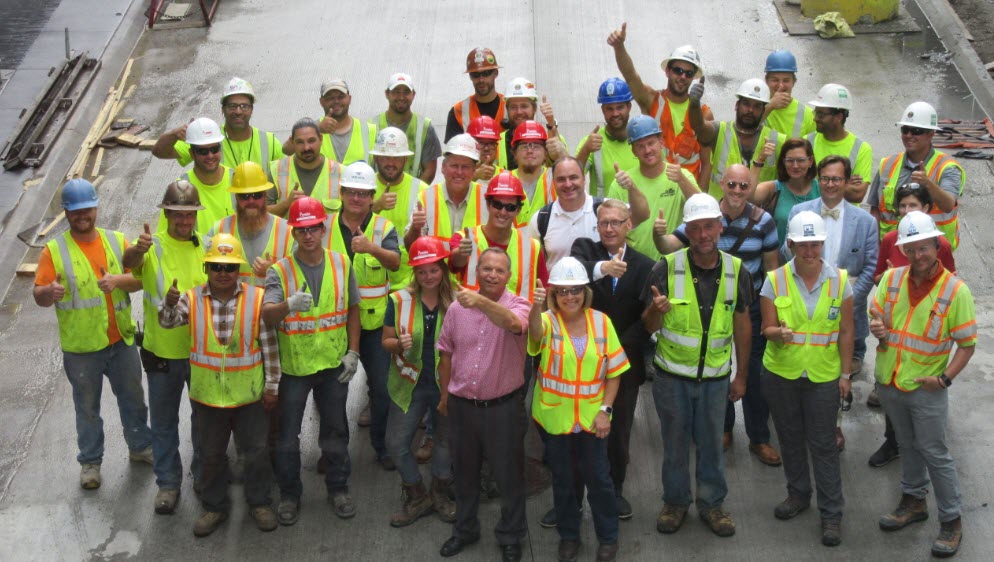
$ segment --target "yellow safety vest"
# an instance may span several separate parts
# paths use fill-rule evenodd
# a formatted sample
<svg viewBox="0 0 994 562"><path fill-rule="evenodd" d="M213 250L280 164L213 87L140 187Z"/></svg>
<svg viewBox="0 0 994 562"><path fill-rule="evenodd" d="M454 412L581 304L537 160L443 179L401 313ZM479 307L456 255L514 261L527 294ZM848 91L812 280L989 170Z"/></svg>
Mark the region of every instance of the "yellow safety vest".
<svg viewBox="0 0 994 562"><path fill-rule="evenodd" d="M849 131L847 137L842 141L838 148L832 149L825 145L832 142L825 138L824 134L814 132L809 134L805 137L812 146L815 159L815 165L828 156L833 155L848 157L851 165L853 174L859 174L860 172L857 167L857 159L861 148L865 143ZM872 162L866 169L867 175L872 171ZM864 176L864 181L868 181ZM845 152L848 148L848 154Z"/></svg>
<svg viewBox="0 0 994 562"><path fill-rule="evenodd" d="M446 199L445 183L439 183L421 191L419 195L419 199L426 212L426 230L421 235L433 236L440 239L447 250L451 250L449 240L454 232L467 228L473 228L487 222L489 216L488 209L484 194L486 189L476 182L472 182L466 195L467 207L461 224L453 226Z"/></svg>
<svg viewBox="0 0 994 562"><path fill-rule="evenodd" d="M106 297L97 285L98 279L88 259L67 230L63 235L47 243L55 271L64 281L65 293L62 300L54 302L59 328L62 351L73 353L87 353L102 350L111 344L108 337L109 321ZM131 314L130 295L119 288L110 293L118 330L127 345L132 345L136 329ZM107 260L106 275L122 274L122 252L125 242L124 234L110 230L110 237L105 229L96 228Z"/></svg>
<svg viewBox="0 0 994 562"><path fill-rule="evenodd" d="M900 218L896 208L898 203L895 198L900 172L903 169L906 153L881 159L879 170L879 180L886 183L880 190L879 200L875 202L880 216L879 225L880 238L897 228ZM965 169L950 156L935 149L932 157L924 164L924 170L929 178L937 184L945 170L951 166L959 169L961 176L958 198L962 195L966 179ZM958 246L959 238L958 203L950 212L946 213L933 203L930 214L937 227L944 233L954 251Z"/></svg>
<svg viewBox="0 0 994 562"><path fill-rule="evenodd" d="M777 131L788 138L802 138L810 133L815 132L816 128L813 111L810 107L802 106L796 98L785 108L772 110L766 120L765 125Z"/></svg>
<svg viewBox="0 0 994 562"><path fill-rule="evenodd" d="M551 168L544 168L536 185L533 197L530 198L526 195L523 205L516 218L515 223L515 228L520 228L528 225L531 217L546 205L555 201L558 197L554 185ZM520 179L518 168L510 173L515 177Z"/></svg>
<svg viewBox="0 0 994 562"><path fill-rule="evenodd" d="M237 206L235 195L228 192L234 170L230 168L224 168L221 182L213 185L206 185L199 180L193 170L188 171L178 178L178 180L187 180L196 188L200 198L201 204L205 209L197 212L196 232L202 234L207 233L216 222L234 213ZM163 209L159 214L156 232L166 236L168 228L168 222Z"/></svg>
<svg viewBox="0 0 994 562"><path fill-rule="evenodd" d="M190 399L208 406L220 408L233 408L259 401L262 396L265 378L263 357L259 337L263 290L241 282L241 290L237 296L235 317L231 336L227 345L222 345L218 340L213 327L213 308L210 295L204 294L202 285L189 290L186 294L189 302L190 364L191 374L189 392Z"/></svg>
<svg viewBox="0 0 994 562"><path fill-rule="evenodd" d="M582 355L578 358L561 314L545 311L542 316L543 334L538 346L529 341L529 352L541 352L539 371L533 394L532 413L534 419L550 434L565 434L579 430L594 433L593 423L603 401L606 381L629 369L629 362L609 318L601 312L589 308L585 310L587 343Z"/></svg>
<svg viewBox="0 0 994 562"><path fill-rule="evenodd" d="M772 373L790 380L798 379L805 370L808 379L816 383L828 382L839 379L841 371L841 361L838 342L842 315L843 291L848 275L846 270L840 268L838 278L828 278L824 283L813 316L809 318L806 306L793 277L792 270L789 264L766 274L776 294L774 301L779 319L792 329L793 335L791 341L784 343L768 341L763 358L763 365Z"/></svg>
<svg viewBox="0 0 994 562"><path fill-rule="evenodd" d="M412 111L412 117L407 126L405 133L407 137L409 149L414 152L414 156L408 158L404 171L418 178L425 169L421 161L425 141L428 135L428 130L431 125L431 118L422 117ZM378 131L391 126L386 119L386 112L379 114L376 123L368 123L370 130L370 137L375 139Z"/></svg>
<svg viewBox="0 0 994 562"><path fill-rule="evenodd" d="M272 259L276 260L290 255L294 243L290 227L285 219L273 215L264 255L267 251ZM212 229L210 234L225 233L231 234L241 241L240 233L237 227L237 215L231 215L218 222ZM249 256L245 256L247 263L241 264L239 274L242 281L250 282L259 287L265 287L265 274L261 276L255 275L251 264L252 260Z"/></svg>
<svg viewBox="0 0 994 562"><path fill-rule="evenodd" d="M709 189L708 193L717 199L721 200L723 193L720 182L727 168L733 164L742 164L751 168L753 162L744 160L741 154L738 140L733 122L720 122L716 145L712 153L712 168ZM763 126L756 143L754 151L754 160L758 155L767 141L776 145L774 153L767 160L759 175L759 182L770 181L776 178L776 161L785 140L783 135L769 127Z"/></svg>
<svg viewBox="0 0 994 562"><path fill-rule="evenodd" d="M360 317L363 330L374 330L382 327L386 306L386 301L390 286L387 270L376 257L370 254L354 254L352 265L360 298ZM374 213L363 233L374 245L382 247L383 239L394 227L390 221ZM326 224L327 239L324 247L347 256L348 252L345 247L339 224L339 213L330 216Z"/></svg>
<svg viewBox="0 0 994 562"><path fill-rule="evenodd" d="M372 149L375 138L375 132L370 134L368 125L362 123L359 119L353 118L353 124L350 142L343 159L339 162L343 165L347 165L358 161L362 161L372 164L372 158L367 152ZM335 161L339 161L335 153L333 142L329 134L323 133L320 152L327 158Z"/></svg>
<svg viewBox="0 0 994 562"><path fill-rule="evenodd" d="M737 301L737 280L741 265L741 259L720 251L722 272L716 294L716 299L706 340L702 323L693 277L687 274L687 259L688 249L684 249L665 256L668 268L668 296L672 309L662 316L662 326L658 332L654 364L661 369L679 376L697 379L723 377L730 374L733 337L733 317Z"/></svg>
<svg viewBox="0 0 994 562"><path fill-rule="evenodd" d="M309 196L322 202L326 209L337 211L341 208L340 184L342 165L326 156L324 165ZM291 191L300 183L292 155L270 163L269 170L273 182L277 190L277 201L287 200Z"/></svg>
<svg viewBox="0 0 994 562"><path fill-rule="evenodd" d="M421 374L423 366L422 352L424 341L423 307L420 299L416 298L405 288L389 294L395 308L394 327L399 336L402 327L412 338L412 347L403 354L392 354L388 374L388 392L394 403L406 413L410 407L413 391ZM436 337L440 334L444 313L440 306L436 317L435 332ZM434 351L437 384L437 368L439 356L438 350L433 345Z"/></svg>
<svg viewBox="0 0 994 562"><path fill-rule="evenodd" d="M585 170L590 173L589 191L592 195L603 198L607 190L615 180L614 163L618 164L621 170L626 170L638 165L638 161L631 149L626 139L618 140L614 139L607 134L605 126L601 126L597 131L602 137L602 145L600 150L590 153L588 160L585 164ZM589 135L582 138L577 146L576 153L578 153L588 139Z"/></svg>
<svg viewBox="0 0 994 562"><path fill-rule="evenodd" d="M398 194L394 209L380 211L379 215L389 220L397 230L401 251L400 268L395 272L387 272L392 287L397 288L406 287L413 278L413 269L408 264L408 252L403 242L403 238L418 201L420 192L427 186L417 178L405 173L400 183L394 186L385 186L378 173L376 191L374 197L378 199L388 192Z"/></svg>
<svg viewBox="0 0 994 562"><path fill-rule="evenodd" d="M539 242L522 233L521 229L513 229L507 249L507 253L511 262L511 276L507 284L507 288L519 296L533 302L537 278L538 262L540 255L540 246ZM467 266L463 272L458 276L461 284L469 289L478 290L479 286L476 271L480 256L489 246L481 225L473 229L465 229L465 236L471 240L473 247Z"/></svg>
<svg viewBox="0 0 994 562"><path fill-rule="evenodd" d="M224 139L221 143L222 149L221 164L233 169L245 161L253 161L257 163L265 170L270 161L279 159L282 155L280 144L273 133L262 131L253 126L251 139L241 141L232 141L227 138L226 128L223 124L221 129L225 130ZM181 166L187 166L192 162L191 145L181 140L177 140L173 147L177 153L177 160ZM248 144L247 155L240 150L235 155L235 146L241 148L244 144Z"/></svg>
<svg viewBox="0 0 994 562"><path fill-rule="evenodd" d="M143 348L161 358L168 359L185 359L189 356L190 342L190 333L186 327L162 328L158 320L158 311L173 279L177 280L177 287L182 293L207 282L207 276L201 265L205 251L203 243L195 245L191 242L176 241L171 246L169 255L164 255L162 239L169 236L155 234L153 238L152 250L146 254L139 271L143 287L143 292L145 331L142 343Z"/></svg>

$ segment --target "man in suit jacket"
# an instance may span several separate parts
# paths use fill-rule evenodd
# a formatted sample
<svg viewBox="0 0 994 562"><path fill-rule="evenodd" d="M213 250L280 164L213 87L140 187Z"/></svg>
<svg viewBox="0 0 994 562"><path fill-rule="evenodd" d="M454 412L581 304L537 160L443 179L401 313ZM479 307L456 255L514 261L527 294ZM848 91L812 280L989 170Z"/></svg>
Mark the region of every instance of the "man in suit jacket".
<svg viewBox="0 0 994 562"><path fill-rule="evenodd" d="M649 336L642 326L641 314L644 307L639 298L654 263L651 259L626 245L626 236L632 227L629 209L623 201L608 198L599 207L597 213L597 232L601 240L597 241L587 238L579 238L572 244L571 255L583 263L592 282L593 298L592 307L607 314L614 326L630 363L631 369L622 374L619 389L613 405L612 426L608 444L610 471L619 505L619 518L626 519L632 517L632 508L622 494L629 456L629 443L639 389L645 378L646 353L649 347Z"/></svg>

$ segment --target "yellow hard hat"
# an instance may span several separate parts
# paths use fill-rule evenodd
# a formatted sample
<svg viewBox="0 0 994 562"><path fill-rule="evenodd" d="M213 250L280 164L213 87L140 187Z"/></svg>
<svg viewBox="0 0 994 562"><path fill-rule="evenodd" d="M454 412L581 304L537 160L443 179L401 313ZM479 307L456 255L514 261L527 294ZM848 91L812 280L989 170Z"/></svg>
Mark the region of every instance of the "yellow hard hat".
<svg viewBox="0 0 994 562"><path fill-rule="evenodd" d="M224 233L218 233L211 238L208 244L204 258L204 262L213 263L225 263L242 264L247 263L243 256L243 250L241 242L232 234Z"/></svg>
<svg viewBox="0 0 994 562"><path fill-rule="evenodd" d="M262 167L257 163L253 161L247 161L236 166L231 184L227 191L233 193L253 193L267 190L275 186L268 179Z"/></svg>

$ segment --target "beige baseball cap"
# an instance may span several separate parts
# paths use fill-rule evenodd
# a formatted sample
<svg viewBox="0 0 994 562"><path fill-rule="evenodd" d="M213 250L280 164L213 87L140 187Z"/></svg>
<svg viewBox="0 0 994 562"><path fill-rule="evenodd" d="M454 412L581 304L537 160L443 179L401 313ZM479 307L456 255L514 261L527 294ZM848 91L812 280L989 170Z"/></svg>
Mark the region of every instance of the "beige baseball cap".
<svg viewBox="0 0 994 562"><path fill-rule="evenodd" d="M327 95L329 91L335 90L339 91L347 95L350 94L348 84L342 79L335 78L324 82L321 86L321 97Z"/></svg>

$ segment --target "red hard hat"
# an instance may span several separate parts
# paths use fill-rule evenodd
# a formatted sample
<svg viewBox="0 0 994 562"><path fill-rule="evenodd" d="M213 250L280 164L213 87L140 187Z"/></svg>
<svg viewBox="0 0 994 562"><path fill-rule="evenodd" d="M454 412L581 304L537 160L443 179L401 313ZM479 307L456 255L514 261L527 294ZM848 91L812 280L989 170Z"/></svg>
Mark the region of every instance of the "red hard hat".
<svg viewBox="0 0 994 562"><path fill-rule="evenodd" d="M288 223L290 227L300 228L312 226L319 224L325 221L327 217L324 206L321 202L314 198L305 196L299 198L293 202L289 210L288 217Z"/></svg>
<svg viewBox="0 0 994 562"><path fill-rule="evenodd" d="M450 254L440 239L430 236L421 236L413 243L409 249L409 260L408 265L413 267L415 266L431 264L448 258Z"/></svg>
<svg viewBox="0 0 994 562"><path fill-rule="evenodd" d="M512 140L512 149L521 141L544 141L548 140L548 135L545 127L533 120L526 120L519 125L515 130Z"/></svg>
<svg viewBox="0 0 994 562"><path fill-rule="evenodd" d="M472 119L466 131L469 134L477 140L481 140L500 141L500 130L495 120L489 116L484 115Z"/></svg>
<svg viewBox="0 0 994 562"><path fill-rule="evenodd" d="M513 175L510 171L503 171L491 179L485 193L485 197L494 197L498 196L515 197L522 199L526 198L522 185L519 179Z"/></svg>
<svg viewBox="0 0 994 562"><path fill-rule="evenodd" d="M497 63L493 51L488 48L481 47L477 47L470 52L467 56L466 63L466 73L496 69L500 68Z"/></svg>

